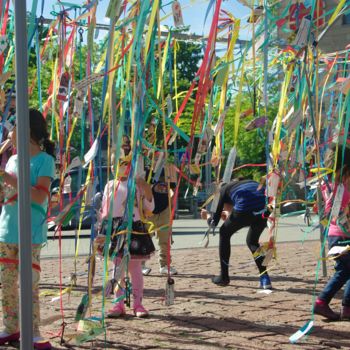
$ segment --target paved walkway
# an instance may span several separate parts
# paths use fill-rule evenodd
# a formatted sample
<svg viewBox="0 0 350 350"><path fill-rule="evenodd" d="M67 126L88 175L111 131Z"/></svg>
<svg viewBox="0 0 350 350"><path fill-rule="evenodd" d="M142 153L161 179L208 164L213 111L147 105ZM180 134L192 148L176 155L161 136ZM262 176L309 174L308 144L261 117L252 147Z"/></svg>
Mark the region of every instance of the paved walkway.
<svg viewBox="0 0 350 350"><path fill-rule="evenodd" d="M151 312L149 319L137 319L132 316L130 310L124 319L106 320L107 331L105 343L101 335L95 341L76 345L75 338L77 324L74 320L76 309L83 295L86 291L87 276L78 276L78 285L69 297L65 294L63 301L66 326L64 338L68 343L60 345L59 338L54 335L59 331L62 320L57 318L60 314L60 301L51 302L52 296L42 296L42 332L51 338L56 349L213 349L306 349L310 350L333 349L350 349L350 322L327 323L317 316L313 332L296 345L289 344L288 338L310 319L313 290L317 257L319 249L319 242L311 241L303 243L279 243L278 248L278 260L274 262L270 274L272 278L274 290L271 294L261 294L256 287L258 283L257 271L246 246L233 246L231 262L231 284L227 287L219 287L212 284L210 279L218 270L218 259L217 248L182 249L174 251L174 264L181 273L175 278L176 299L173 306L167 307L162 303L166 278L159 275L155 256L149 263L152 271L150 276L145 277L145 291L144 304ZM42 281L41 286L42 291L58 292L59 282L59 259L48 259L43 261ZM73 258L63 258L62 263L64 285L68 285L68 276L73 270ZM101 296L94 296L92 316L101 316ZM101 285L102 262L97 262L95 286ZM86 260L80 257L77 263L77 272L86 271ZM331 303L335 310L340 308L341 301L339 296ZM321 278L318 290L324 285L326 278ZM95 294L101 290L96 286ZM327 268L331 274L331 264ZM107 308L112 304L107 300Z"/></svg>

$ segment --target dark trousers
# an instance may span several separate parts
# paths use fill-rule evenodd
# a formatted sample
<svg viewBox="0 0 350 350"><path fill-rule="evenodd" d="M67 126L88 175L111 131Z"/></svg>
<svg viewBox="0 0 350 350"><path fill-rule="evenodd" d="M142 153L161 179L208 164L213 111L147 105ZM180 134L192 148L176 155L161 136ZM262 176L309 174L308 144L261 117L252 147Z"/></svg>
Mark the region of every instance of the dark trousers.
<svg viewBox="0 0 350 350"><path fill-rule="evenodd" d="M228 219L223 224L220 229L219 249L221 272L221 276L227 280L229 277L229 263L231 251L231 245L230 240L232 235L243 227L249 227L249 229L246 240L247 246L253 254L260 246L259 243L259 239L263 231L267 225L267 219L262 218L261 214L254 215L253 213L240 213L232 211ZM261 265L265 257L261 256L254 260L260 273L264 273L267 268Z"/></svg>
<svg viewBox="0 0 350 350"><path fill-rule="evenodd" d="M345 285L344 293L342 303L345 306L350 306L350 251L336 259L335 266L335 273L330 279L321 293L320 292L319 298L323 300L328 304L331 300L341 288ZM328 238L329 248L339 245L347 245L346 243L342 244L341 240L346 240L343 238L330 236Z"/></svg>

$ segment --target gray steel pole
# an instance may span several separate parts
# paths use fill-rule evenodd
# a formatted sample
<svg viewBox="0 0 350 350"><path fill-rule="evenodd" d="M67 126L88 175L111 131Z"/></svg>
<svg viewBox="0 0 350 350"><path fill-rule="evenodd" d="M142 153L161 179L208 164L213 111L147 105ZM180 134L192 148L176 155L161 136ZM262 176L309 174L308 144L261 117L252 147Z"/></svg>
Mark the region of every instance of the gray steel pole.
<svg viewBox="0 0 350 350"><path fill-rule="evenodd" d="M16 86L16 104L17 126L17 144L18 166L18 201L19 215L18 219L19 235L20 285L20 326L21 338L20 349L27 350L33 348L33 338L32 315L33 311L32 302L32 252L31 225L31 207L30 182L29 125L28 94L28 71L27 66L28 62L27 41L26 4L26 0L14 0L15 26L15 44Z"/></svg>

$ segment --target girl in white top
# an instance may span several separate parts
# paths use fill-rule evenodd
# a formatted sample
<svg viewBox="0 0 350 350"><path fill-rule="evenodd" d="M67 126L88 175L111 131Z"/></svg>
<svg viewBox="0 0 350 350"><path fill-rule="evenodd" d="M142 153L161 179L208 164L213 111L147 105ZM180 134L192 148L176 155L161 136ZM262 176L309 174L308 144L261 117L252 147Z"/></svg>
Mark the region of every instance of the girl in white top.
<svg viewBox="0 0 350 350"><path fill-rule="evenodd" d="M101 220L107 220L110 210L112 210L113 222L113 230L118 231L118 227L122 222L125 215L126 205L128 198L127 178L129 173L130 165L129 161L120 161L118 181L112 180L107 183L104 190L104 194L102 202ZM154 249L151 237L149 236L150 241L153 248L146 251L145 255L135 255L131 253L128 268L131 278L133 301L133 310L136 317L147 317L149 313L142 305L143 289L142 261L149 258ZM154 201L151 186L144 180L140 178L136 180L136 187L135 202L133 210L133 231L137 231L147 233L146 229L141 220L143 216L140 212L140 206L143 212L152 212L154 208ZM116 288L115 297L120 299L109 311L107 317L120 317L126 314L123 296L123 288L125 288L124 279L124 271L123 271L118 288ZM116 259L114 259L114 264L119 265L121 261L122 250L120 248ZM113 253L116 246L112 244L112 252L110 248L110 254ZM114 187L113 209L111 207L113 192ZM123 235L117 235L119 239Z"/></svg>

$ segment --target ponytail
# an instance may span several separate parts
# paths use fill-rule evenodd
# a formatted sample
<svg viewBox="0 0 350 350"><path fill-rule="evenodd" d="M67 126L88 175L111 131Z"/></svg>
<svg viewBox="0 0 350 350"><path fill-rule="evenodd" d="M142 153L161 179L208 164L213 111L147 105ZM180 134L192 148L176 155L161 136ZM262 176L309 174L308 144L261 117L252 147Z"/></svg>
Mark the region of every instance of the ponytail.
<svg viewBox="0 0 350 350"><path fill-rule="evenodd" d="M55 143L47 138L43 142L43 147L44 151L50 155L54 158L56 158L55 149Z"/></svg>

